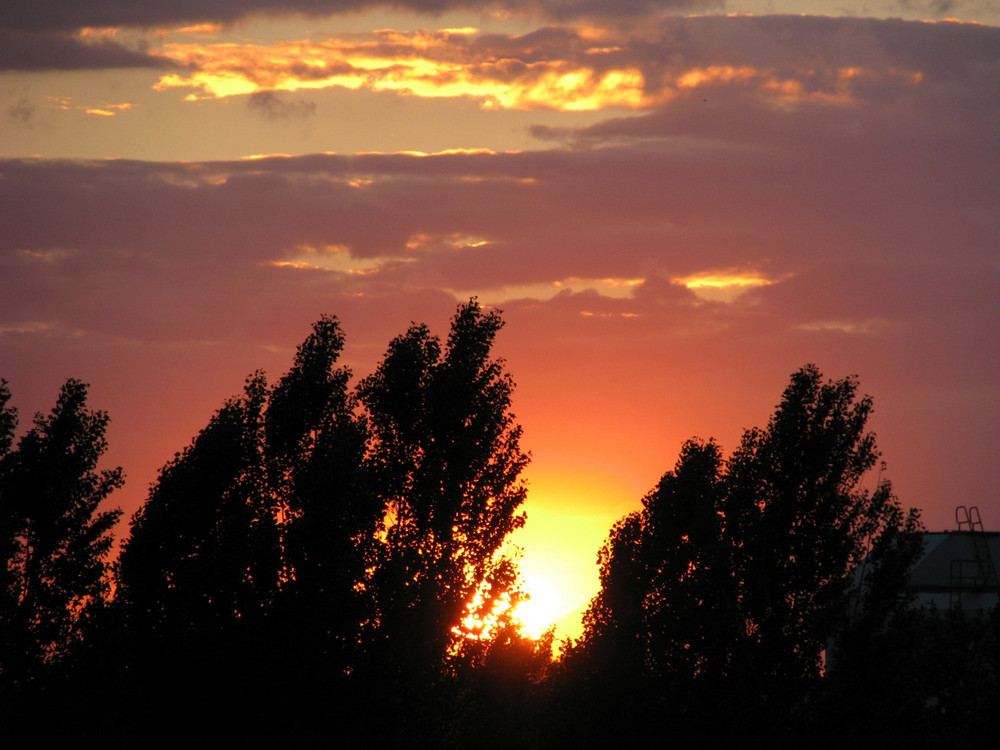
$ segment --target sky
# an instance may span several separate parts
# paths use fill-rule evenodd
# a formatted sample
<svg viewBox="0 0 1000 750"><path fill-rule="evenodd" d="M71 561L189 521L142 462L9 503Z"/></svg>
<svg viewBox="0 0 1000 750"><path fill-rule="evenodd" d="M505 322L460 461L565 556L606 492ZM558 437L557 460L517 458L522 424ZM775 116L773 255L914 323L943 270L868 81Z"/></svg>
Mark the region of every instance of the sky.
<svg viewBox="0 0 1000 750"><path fill-rule="evenodd" d="M954 529L956 505L977 505L987 528L1000 529L1000 345L1000 4L970 0L397 0L147 0L15 0L0 7L0 364L26 428L34 411L48 411L69 376L91 383L91 406L110 412L108 465L123 465L129 482L112 500L130 514L142 503L159 467L184 448L250 372L262 368L275 380L290 366L296 346L322 314L338 315L348 339L343 361L360 377L372 372L390 339L418 320L444 337L457 304L472 297L502 310L506 325L495 346L518 385L512 401L529 452L527 526L515 536L528 586L561 635L573 635L597 583L596 553L613 522L633 509L673 464L684 439L714 437L729 452L746 428L765 425L793 371L810 362L834 380L854 373L875 404L872 426L901 504L921 508L928 529Z"/></svg>

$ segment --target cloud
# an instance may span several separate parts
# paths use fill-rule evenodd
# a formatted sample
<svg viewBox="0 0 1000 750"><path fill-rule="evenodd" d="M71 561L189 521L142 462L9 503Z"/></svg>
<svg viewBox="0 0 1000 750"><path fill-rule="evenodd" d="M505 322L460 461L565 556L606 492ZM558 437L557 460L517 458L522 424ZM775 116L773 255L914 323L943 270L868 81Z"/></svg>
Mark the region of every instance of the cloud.
<svg viewBox="0 0 1000 750"><path fill-rule="evenodd" d="M963 4L957 0L896 0L892 4L903 11L929 13L933 17L941 18L947 17Z"/></svg>
<svg viewBox="0 0 1000 750"><path fill-rule="evenodd" d="M997 30L965 24L915 24L834 19L680 19L658 26L644 44L627 36L599 42L610 57L590 71L632 64L642 73L646 108L559 134L563 140L536 151L324 154L208 162L1 160L0 178L0 341L14 386L40 371L88 376L120 400L133 391L161 432L153 404L188 404L192 392L205 393L172 452L204 424L203 419L257 365L279 373L309 322L325 311L342 316L352 349L345 356L361 375L377 360L387 340L417 318L442 330L457 301L470 292L505 309L503 351L520 385L516 402L535 456L570 454L617 477L637 477L637 497L673 459L661 455L692 434L715 435L732 447L742 426L762 423L791 370L813 360L831 377L859 371L864 388L879 396L880 437L906 503L948 503L959 485L964 499L991 485L962 455L996 444L1000 413L996 247L1000 193L993 154L1000 153ZM570 60L583 65L593 42L563 28L533 35L427 35L434 57L472 71L476 59L510 57L527 66ZM358 37L371 59L398 65L416 36ZM292 103L275 93L255 99L264 110ZM711 298L705 288L733 291Z"/></svg>
<svg viewBox="0 0 1000 750"><path fill-rule="evenodd" d="M414 154L319 155L201 163L6 161L0 168L0 199L9 209L0 220L0 250L10 284L4 295L6 314L39 319L57 303L67 320L92 320L95 328L168 330L182 336L208 325L223 333L238 309L257 306L258 296L281 298L292 290L297 301L338 295L372 297L433 290L457 297L473 291L495 301L518 299L553 300L567 293L596 295L586 309L601 313L601 300L614 300L614 314L661 311L664 300L687 311L706 310L706 280L716 279L724 304L741 310L776 304L807 278L831 282L828 309L813 309L824 297L813 290L796 299L789 326L848 320L844 308L868 306L876 291L853 302L850 270L876 256L888 284L903 283L899 269L948 259L960 267L979 268L991 253L997 229L995 173L981 156L996 149L997 102L970 80L978 67L951 60L951 107L941 108L940 76L928 65L917 83L908 75L883 79L881 99L854 95L848 105L819 99L781 108L740 80L710 83L721 103L675 102L647 116L610 121L587 132L601 144L520 153L466 152ZM159 300L175 323L158 323L148 300ZM830 276L822 258L837 257L848 271ZM891 310L865 311L862 319L889 319ZM281 110L282 101L267 97L257 106ZM94 284L102 290L103 307L93 308ZM228 312L188 316L215 308L220 299Z"/></svg>
<svg viewBox="0 0 1000 750"><path fill-rule="evenodd" d="M552 27L521 35L481 33L473 29L403 32L386 30L367 35L281 42L269 45L242 43L165 44L157 53L182 70L162 76L157 88L190 88L189 99L218 98L256 93L339 87L429 97L462 97L477 100L484 109L500 109L647 112L647 118L627 116L581 129L535 128L534 136L556 140L663 137L689 133L704 139L753 128L765 137L787 137L786 128L801 128L805 111L815 114L809 125L827 132L863 127L865 119L885 117L884 127L917 106L967 106L962 98L987 105L1000 71L1000 29L975 25L781 16L670 18L644 25L642 32Z"/></svg>
<svg viewBox="0 0 1000 750"><path fill-rule="evenodd" d="M0 71L94 70L117 68L159 68L170 67L171 63L162 57L153 57L143 51L130 49L107 38L90 38L57 33L34 32L5 29L0 26Z"/></svg>
<svg viewBox="0 0 1000 750"><path fill-rule="evenodd" d="M84 28L122 26L149 27L183 23L232 23L252 15L291 15L326 16L360 11L379 6L435 15L447 11L464 10L505 13L555 19L598 17L632 17L653 13L685 11L697 8L716 8L721 6L716 0L384 0L374 3L369 0L151 0L147 2L120 3L115 0L89 0L85 4L69 0L40 0L29 5L22 3L8 3L0 8L0 27L31 30L64 30Z"/></svg>
<svg viewBox="0 0 1000 750"><path fill-rule="evenodd" d="M642 73L628 61L618 61L620 48L608 46L608 41L570 29L546 29L519 36L477 33L474 29L432 31L379 31L367 36L294 41L265 45L243 44L167 44L156 53L190 72L165 74L156 86L161 89L192 88L191 99L244 95L264 91L292 91L339 87L351 89L365 88L424 97L467 97L480 100L485 108L552 109L582 111L614 106L630 108L646 106L652 101L645 92Z"/></svg>
<svg viewBox="0 0 1000 750"><path fill-rule="evenodd" d="M21 96L13 105L8 108L7 113L8 119L21 125L28 125L34 115L35 108L26 97Z"/></svg>
<svg viewBox="0 0 1000 750"><path fill-rule="evenodd" d="M259 91L251 94L248 100L248 107L252 110L271 120L303 119L313 116L316 110L315 102L303 101L288 102L280 97L274 91Z"/></svg>

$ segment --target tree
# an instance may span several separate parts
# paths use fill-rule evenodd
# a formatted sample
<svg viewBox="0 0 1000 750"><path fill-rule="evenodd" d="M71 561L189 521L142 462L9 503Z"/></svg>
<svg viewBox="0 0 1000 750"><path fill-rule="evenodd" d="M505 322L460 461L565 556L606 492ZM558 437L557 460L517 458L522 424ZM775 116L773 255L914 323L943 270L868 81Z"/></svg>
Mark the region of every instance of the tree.
<svg viewBox="0 0 1000 750"><path fill-rule="evenodd" d="M122 596L137 615L148 616L150 624L172 622L181 628L200 628L214 622L221 627L272 612L280 595L283 602L300 596L348 598L365 571L360 549L377 524L381 512L369 501L362 473L367 431L364 422L354 416L348 392L349 370L335 367L345 341L336 318L322 317L298 349L292 368L271 388L262 372L247 379L243 394L226 402L187 449L164 467L144 506L136 513L121 559Z"/></svg>
<svg viewBox="0 0 1000 750"><path fill-rule="evenodd" d="M426 326L416 325L392 341L379 368L359 385L358 395L369 416L373 434L372 458L379 496L386 508L386 526L370 582L376 601L375 651L382 654L383 668L399 670L427 684L443 669L447 655L461 636L456 631L463 612L478 592L483 611L488 611L512 584L509 563L497 555L507 535L525 522L518 510L527 492L518 477L529 458L520 448L521 429L509 409L513 383L501 360L490 359L491 348L503 322L498 312L483 310L474 299L458 307L445 348Z"/></svg>
<svg viewBox="0 0 1000 750"><path fill-rule="evenodd" d="M135 516L121 559L122 596L137 616L147 617L149 624L184 628L224 627L272 614L280 598L282 606L323 607L326 629L334 628L340 641L355 641L359 622L333 623L333 608L347 608L365 571L364 548L382 513L369 497L363 466L367 433L364 421L355 417L348 393L349 370L335 366L345 341L336 318L322 317L298 349L292 368L270 389L262 372L248 379L242 396L229 400L184 452L164 467L146 503Z"/></svg>
<svg viewBox="0 0 1000 750"><path fill-rule="evenodd" d="M554 627L535 640L525 635L519 622L505 613L498 618L490 632L479 638L465 638L461 663L457 668L457 695L452 703L455 720L456 747L495 748L515 748L552 747L542 739L542 728L552 719L546 710L546 681L551 668Z"/></svg>
<svg viewBox="0 0 1000 750"><path fill-rule="evenodd" d="M382 508L374 494L366 460L368 433L367 421L355 414L355 402L348 389L351 372L347 367L336 367L345 339L336 318L322 317L299 348L292 368L276 385L268 403L265 432L268 468L282 517L284 568L281 604L300 662L310 671L325 670L334 675L357 667L361 625L371 618L371 598L363 587L377 529L382 519Z"/></svg>
<svg viewBox="0 0 1000 750"><path fill-rule="evenodd" d="M264 424L263 412L268 390L263 374L258 373L248 379L242 396L228 400L191 444L163 468L145 504L135 513L121 556L119 596L133 624L167 639L188 632L219 632L237 622L252 620L264 612L277 591L279 573L277 525L270 508L263 463L262 439Z"/></svg>
<svg viewBox="0 0 1000 750"><path fill-rule="evenodd" d="M648 631L649 668L656 676L679 675L713 682L729 670L729 655L723 645L731 641L735 634L734 581L723 556L727 550L724 538L725 487L722 452L716 443L691 440L684 444L674 471L666 473L654 491L644 498L644 536L641 553L649 584L642 603Z"/></svg>
<svg viewBox="0 0 1000 750"><path fill-rule="evenodd" d="M757 716L764 703L778 711L792 703L804 684L819 676L824 648L846 616L855 569L866 555L914 539L919 527L915 510L905 519L888 481L879 478L871 491L862 485L879 458L874 436L865 429L873 404L869 396L858 398L856 378L824 383L816 367L809 365L794 373L766 429L748 429L735 453L725 462L715 442L686 442L675 467L643 501L643 508L616 525L600 555L602 587L586 616L584 640L570 656L601 670L605 664L627 665L630 680L657 680L652 701L667 688L675 691L671 709L701 716L707 705L722 705ZM909 563L898 557L883 569L878 596L896 600Z"/></svg>
<svg viewBox="0 0 1000 750"><path fill-rule="evenodd" d="M486 609L514 585L515 569L497 553L507 534L524 522L516 512L526 492L516 478L528 458L518 447L520 431L508 409L513 383L501 364L488 356L501 319L471 303L458 309L446 348L421 325L394 340L378 370L359 385L357 400L348 391L350 371L336 366L345 339L335 318L323 317L297 351L292 368L270 389L261 373L248 380L243 396L228 401L187 449L164 468L144 507L137 513L121 558L120 601L135 632L153 637L131 657L138 673L168 672L169 680L155 678L153 702L185 698L188 711L226 694L233 703L215 723L245 714L251 704L265 717L279 684L298 718L285 724L286 733L297 727L300 738L316 737L320 727L307 713L328 716L333 709L346 730L361 727L378 694L405 686L419 697L443 671L445 657L460 638L453 632L476 593ZM166 659L141 662L166 647ZM193 670L204 676L192 690ZM220 686L220 672L231 676Z"/></svg>
<svg viewBox="0 0 1000 750"><path fill-rule="evenodd" d="M307 705L332 704L331 691L344 693L337 681L356 669L361 625L371 613L364 584L370 549L383 510L370 492L365 460L368 427L356 414L348 389L350 370L336 366L345 341L337 319L324 315L300 345L290 370L271 388L260 371L248 379L242 395L226 402L187 449L164 467L145 504L132 520L132 532L121 555L120 604L129 623L132 671L162 710L202 711L207 703L217 710L199 721L206 729L251 736L278 725L265 719L279 700L294 706L297 714L308 713ZM260 723L237 720L249 713Z"/></svg>
<svg viewBox="0 0 1000 750"><path fill-rule="evenodd" d="M643 548L644 525L642 512L633 512L614 524L607 540L598 553L601 587L584 616L586 643L590 659L597 671L607 676L612 672L625 679L641 673L645 670L647 648L644 603L651 573L644 559Z"/></svg>
<svg viewBox="0 0 1000 750"><path fill-rule="evenodd" d="M88 617L104 604L109 588L107 554L112 544L112 531L121 511L98 508L123 481L122 468L98 470L97 466L106 449L107 413L87 409L87 385L72 378L63 385L57 403L49 415L37 414L33 427L11 451L17 412L7 406L11 394L4 381L0 381L0 544L3 557L0 566L2 606L0 610L0 675L8 684L32 678L44 666L58 662L80 643Z"/></svg>
<svg viewBox="0 0 1000 750"><path fill-rule="evenodd" d="M18 556L21 544L19 537L23 528L23 521L20 509L16 508L10 489L10 471L14 462L8 458L14 443L17 420L17 410L8 405L12 395L6 380L0 379L0 562L0 617L0 677L9 681L10 661L19 650L20 640L15 634L16 615L20 598L18 568L14 563Z"/></svg>
<svg viewBox="0 0 1000 750"><path fill-rule="evenodd" d="M740 611L747 648L741 656L754 663L754 671L778 678L816 677L819 673L823 648L844 613L853 579L850 574L882 536L898 534L903 518L889 480L878 478L872 491L863 486L864 478L880 461L874 435L865 429L874 405L870 396L857 397L856 377L824 383L816 367L808 365L794 374L766 430L749 430L727 465L726 534L740 588Z"/></svg>
<svg viewBox="0 0 1000 750"><path fill-rule="evenodd" d="M4 458L9 452L14 443L15 432L17 424L17 412L15 408L8 406L12 395L5 379L0 379L0 461Z"/></svg>

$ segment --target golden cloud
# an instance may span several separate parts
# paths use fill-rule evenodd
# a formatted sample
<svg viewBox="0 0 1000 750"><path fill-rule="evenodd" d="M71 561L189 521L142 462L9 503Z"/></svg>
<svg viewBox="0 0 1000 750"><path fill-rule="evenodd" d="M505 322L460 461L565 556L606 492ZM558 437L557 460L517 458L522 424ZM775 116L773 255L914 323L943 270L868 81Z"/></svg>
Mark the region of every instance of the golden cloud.
<svg viewBox="0 0 1000 750"><path fill-rule="evenodd" d="M422 251L440 249L460 250L465 249L473 249L491 244L488 239L477 236L471 236L460 233L452 233L444 235L423 233L415 233L407 240L406 247L412 251Z"/></svg>
<svg viewBox="0 0 1000 750"><path fill-rule="evenodd" d="M674 283L682 285L688 289L701 299L713 301L732 302L750 290L775 284L777 280L769 278L764 274L754 271L723 270L725 271L709 271L672 279Z"/></svg>
<svg viewBox="0 0 1000 750"><path fill-rule="evenodd" d="M677 89L697 89L728 85L733 85L757 90L763 98L777 105L804 102L821 102L831 104L843 104L853 100L856 87L881 81L892 81L899 84L915 85L921 82L922 74L918 71L901 70L893 68L875 70L856 67L844 67L829 69L801 68L793 70L793 75L778 75L774 69L765 67L717 65L692 68L677 76L673 83Z"/></svg>
<svg viewBox="0 0 1000 750"><path fill-rule="evenodd" d="M81 111L88 115L108 117L112 117L119 113L132 109L135 105L127 102L121 103L103 103L98 106L82 105L74 104L72 97L64 96L59 97L51 96L46 96L45 98L49 105L57 109L68 112L73 111Z"/></svg>
<svg viewBox="0 0 1000 750"><path fill-rule="evenodd" d="M475 289L452 289L458 298L473 296L499 303L517 299L549 300L562 293L594 292L601 297L611 299L627 299L632 297L635 290L645 281L641 278L622 278L616 277L598 278L568 277L563 279L517 285L505 285L493 288Z"/></svg>
<svg viewBox="0 0 1000 750"><path fill-rule="evenodd" d="M337 87L391 92L421 97L478 99L485 109L550 109L562 111L594 111L612 107L636 110L659 106L681 94L698 95L703 91L724 86L747 90L778 107L806 101L839 104L851 101L859 87L886 80L906 84L920 83L918 71L850 66L816 67L816 60L786 60L782 66L715 64L690 65L681 58L665 60L628 44L627 40L563 29L544 37L482 35L474 28L406 32L387 30L347 37L260 44L240 42L167 43L155 53L187 71L163 74L155 89L187 88L191 100L247 95L262 91L296 91Z"/></svg>
<svg viewBox="0 0 1000 750"><path fill-rule="evenodd" d="M475 29L452 29L435 32L381 31L361 40L345 39L288 42L271 45L226 43L212 44L174 43L165 45L156 53L192 72L163 74L155 89L190 88L189 101L251 94L258 91L294 91L335 87L389 91L424 97L469 97L481 100L485 108L526 109L546 108L569 111L586 111L610 107L643 108L654 103L645 92L645 78L637 66L600 66L609 48L594 48L580 62L566 59L524 60L500 53L478 52L471 43Z"/></svg>
<svg viewBox="0 0 1000 750"><path fill-rule="evenodd" d="M795 326L800 330L815 332L828 332L861 335L872 335L885 327L885 322L878 319L855 320L838 319L834 320L820 320Z"/></svg>
<svg viewBox="0 0 1000 750"><path fill-rule="evenodd" d="M81 39L110 39L119 35L121 31L121 27L83 27L77 33L77 37Z"/></svg>
<svg viewBox="0 0 1000 750"><path fill-rule="evenodd" d="M192 36L207 37L213 38L218 37L225 28L224 24L216 23L199 23L176 29L176 33Z"/></svg>
<svg viewBox="0 0 1000 750"><path fill-rule="evenodd" d="M331 245L319 247L308 245L300 245L286 259L266 261L262 265L273 267L303 270L332 272L352 276L366 276L376 274L384 269L412 262L412 258L399 257L387 258L356 258L351 255L350 248L345 245Z"/></svg>

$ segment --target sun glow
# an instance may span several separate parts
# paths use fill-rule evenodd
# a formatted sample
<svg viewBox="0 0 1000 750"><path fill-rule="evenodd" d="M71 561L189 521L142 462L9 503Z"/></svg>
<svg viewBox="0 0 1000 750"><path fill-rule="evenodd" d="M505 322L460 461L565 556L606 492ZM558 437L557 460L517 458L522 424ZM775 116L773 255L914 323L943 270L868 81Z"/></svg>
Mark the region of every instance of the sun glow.
<svg viewBox="0 0 1000 750"><path fill-rule="evenodd" d="M510 611L512 606L510 594L506 592L502 593L494 600L488 602L486 592L488 587L484 586L467 605L465 615L458 625L452 628L452 633L461 637L477 640L490 638L495 635L503 619Z"/></svg>
<svg viewBox="0 0 1000 750"><path fill-rule="evenodd" d="M508 620L520 625L521 632L536 641L547 631L556 626L557 621L574 607L551 577L532 571L522 571L522 581L519 594L505 591L492 601L488 599L488 585L479 590L468 604L463 619L452 631L455 635L476 640L494 638L503 621Z"/></svg>
<svg viewBox="0 0 1000 750"><path fill-rule="evenodd" d="M521 623L526 633L533 639L539 639L564 614L568 606L562 592L552 580L535 573L525 573L524 576L528 597L517 606L514 615Z"/></svg>

